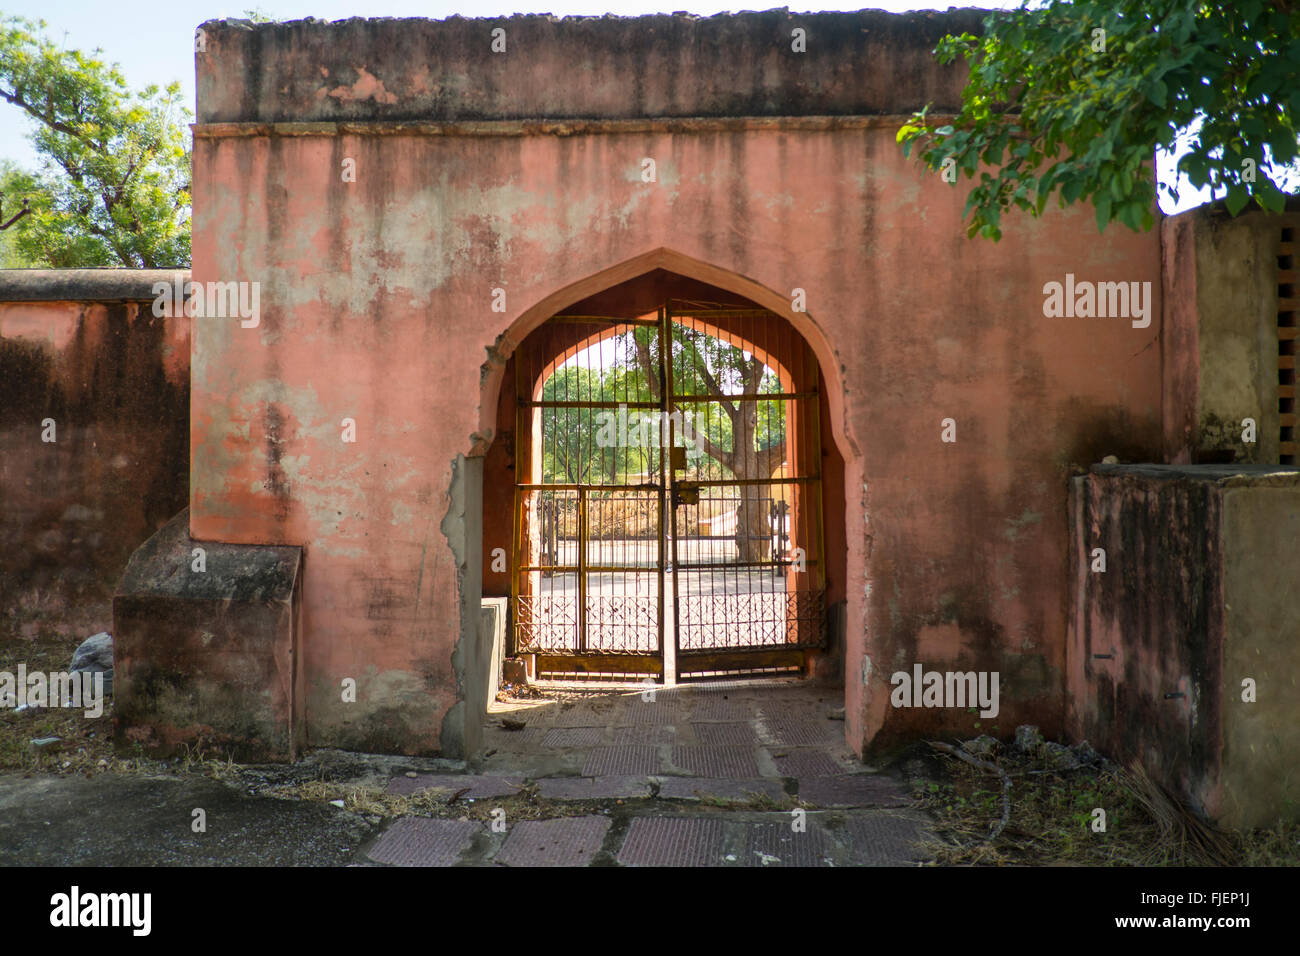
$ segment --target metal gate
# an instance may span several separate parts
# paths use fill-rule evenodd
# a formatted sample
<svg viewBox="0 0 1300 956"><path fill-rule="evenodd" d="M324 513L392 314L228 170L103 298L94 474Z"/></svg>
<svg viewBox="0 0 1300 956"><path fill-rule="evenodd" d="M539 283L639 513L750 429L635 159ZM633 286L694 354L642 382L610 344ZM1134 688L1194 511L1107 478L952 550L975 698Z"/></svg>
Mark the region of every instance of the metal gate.
<svg viewBox="0 0 1300 956"><path fill-rule="evenodd" d="M803 671L806 651L825 642L824 563L821 518L818 370L812 351L785 321L770 311L670 301L653 317L634 319L560 314L534 332L515 354L517 417L512 602L514 654L536 655L538 677L670 681Z"/></svg>

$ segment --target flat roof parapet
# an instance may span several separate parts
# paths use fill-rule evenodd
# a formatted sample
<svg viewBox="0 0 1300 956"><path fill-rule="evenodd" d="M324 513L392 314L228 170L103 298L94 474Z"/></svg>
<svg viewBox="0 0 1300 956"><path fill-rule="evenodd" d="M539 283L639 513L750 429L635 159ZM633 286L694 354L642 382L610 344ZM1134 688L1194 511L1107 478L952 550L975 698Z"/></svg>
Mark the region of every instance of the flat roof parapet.
<svg viewBox="0 0 1300 956"><path fill-rule="evenodd" d="M0 269L0 302L84 301L103 302L129 302L152 301L155 297L154 284L160 282L174 284L178 275L182 282L190 280L190 269L140 269L89 268L85 269Z"/></svg>
<svg viewBox="0 0 1300 956"><path fill-rule="evenodd" d="M906 114L932 103L935 112L956 111L966 75L965 64L942 66L931 54L939 39L948 33L981 32L985 9L892 13L875 10L797 14L778 9L703 17L674 13L636 17L563 17L525 15L497 18L302 20L278 23L215 19L199 27L202 50L196 50L197 124L378 121L382 122L553 119L887 115ZM794 51L794 29L803 29L806 52Z"/></svg>

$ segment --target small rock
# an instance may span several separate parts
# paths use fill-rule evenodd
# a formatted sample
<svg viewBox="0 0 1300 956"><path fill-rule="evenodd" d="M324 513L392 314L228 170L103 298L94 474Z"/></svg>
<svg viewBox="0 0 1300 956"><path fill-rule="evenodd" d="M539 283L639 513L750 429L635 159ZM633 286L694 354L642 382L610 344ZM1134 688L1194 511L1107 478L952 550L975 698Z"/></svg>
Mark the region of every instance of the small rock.
<svg viewBox="0 0 1300 956"><path fill-rule="evenodd" d="M74 653L70 669L73 672L83 671L96 672L111 670L114 666L113 653L113 639L108 632L101 632L88 638L80 644Z"/></svg>
<svg viewBox="0 0 1300 956"><path fill-rule="evenodd" d="M1045 742L1042 746L1041 754L1046 765L1051 769L1061 770L1074 769L1080 765L1077 755L1067 746L1052 742Z"/></svg>
<svg viewBox="0 0 1300 956"><path fill-rule="evenodd" d="M103 673L104 694L112 695L114 662L113 655L113 638L106 632L101 632L85 640L75 651L69 673Z"/></svg>
<svg viewBox="0 0 1300 956"><path fill-rule="evenodd" d="M999 744L996 739L988 735L980 735L979 737L963 742L961 746L967 752L974 756L981 757L990 757L996 754Z"/></svg>
<svg viewBox="0 0 1300 956"><path fill-rule="evenodd" d="M1119 459L1114 455L1106 455L1102 460L1102 464L1119 464Z"/></svg>
<svg viewBox="0 0 1300 956"><path fill-rule="evenodd" d="M1016 728L1015 737L1015 749L1022 754L1037 755L1044 742L1044 738L1038 728L1033 725L1022 725Z"/></svg>
<svg viewBox="0 0 1300 956"><path fill-rule="evenodd" d="M406 771L405 776L409 778L414 778L418 777L417 772L413 771Z"/></svg>

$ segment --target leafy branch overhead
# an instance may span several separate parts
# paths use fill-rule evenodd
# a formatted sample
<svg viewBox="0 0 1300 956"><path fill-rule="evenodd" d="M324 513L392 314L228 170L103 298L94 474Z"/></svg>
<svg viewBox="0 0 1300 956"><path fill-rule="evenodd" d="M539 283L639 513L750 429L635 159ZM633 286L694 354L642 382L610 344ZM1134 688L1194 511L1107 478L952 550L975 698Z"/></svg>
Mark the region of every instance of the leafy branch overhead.
<svg viewBox="0 0 1300 956"><path fill-rule="evenodd" d="M186 124L192 116L182 104L179 83L131 92L118 68L77 51L62 49L38 32L46 26L19 18L0 19L0 100L23 111L35 124L32 140L43 166L33 173L8 166L0 176L0 192L13 204L30 198L32 213L13 227L16 252L25 262L59 268L111 266L154 268L188 265L190 256L190 164Z"/></svg>
<svg viewBox="0 0 1300 956"><path fill-rule="evenodd" d="M973 181L963 214L969 218L968 235L1000 239L1002 215L1013 208L1038 217L1054 192L1061 206L1088 200L1095 208L1099 230L1115 219L1134 230L1151 228L1157 196L1152 164L1156 147L1173 152L1181 141L1188 149L1176 168L1197 191L1208 186L1234 216L1252 201L1267 211L1282 211L1287 197L1279 186L1300 153L1296 123L1300 113L1300 0L1230 0L1221 4L1190 0L1114 0L1070 3L1054 0L1044 5L992 12L984 21L984 36L946 36L934 52L944 64L963 57L971 67L959 114L946 124L933 126L927 110L916 113L897 135L906 156L916 148L924 165L954 183L960 174ZM1177 182L1158 184L1176 202Z"/></svg>

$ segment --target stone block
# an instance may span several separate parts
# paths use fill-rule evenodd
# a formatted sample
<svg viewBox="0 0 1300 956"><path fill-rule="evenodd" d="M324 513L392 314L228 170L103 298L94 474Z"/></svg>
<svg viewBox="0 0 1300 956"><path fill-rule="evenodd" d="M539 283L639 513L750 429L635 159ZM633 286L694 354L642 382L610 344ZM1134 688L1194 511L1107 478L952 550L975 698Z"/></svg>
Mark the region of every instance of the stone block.
<svg viewBox="0 0 1300 956"><path fill-rule="evenodd" d="M302 554L300 548L224 544L191 540L188 531L188 511L183 511L135 551L113 599L115 658L115 740L120 750L131 752L138 743L151 755L163 757L196 746L245 761L291 761L304 742L299 641Z"/></svg>

